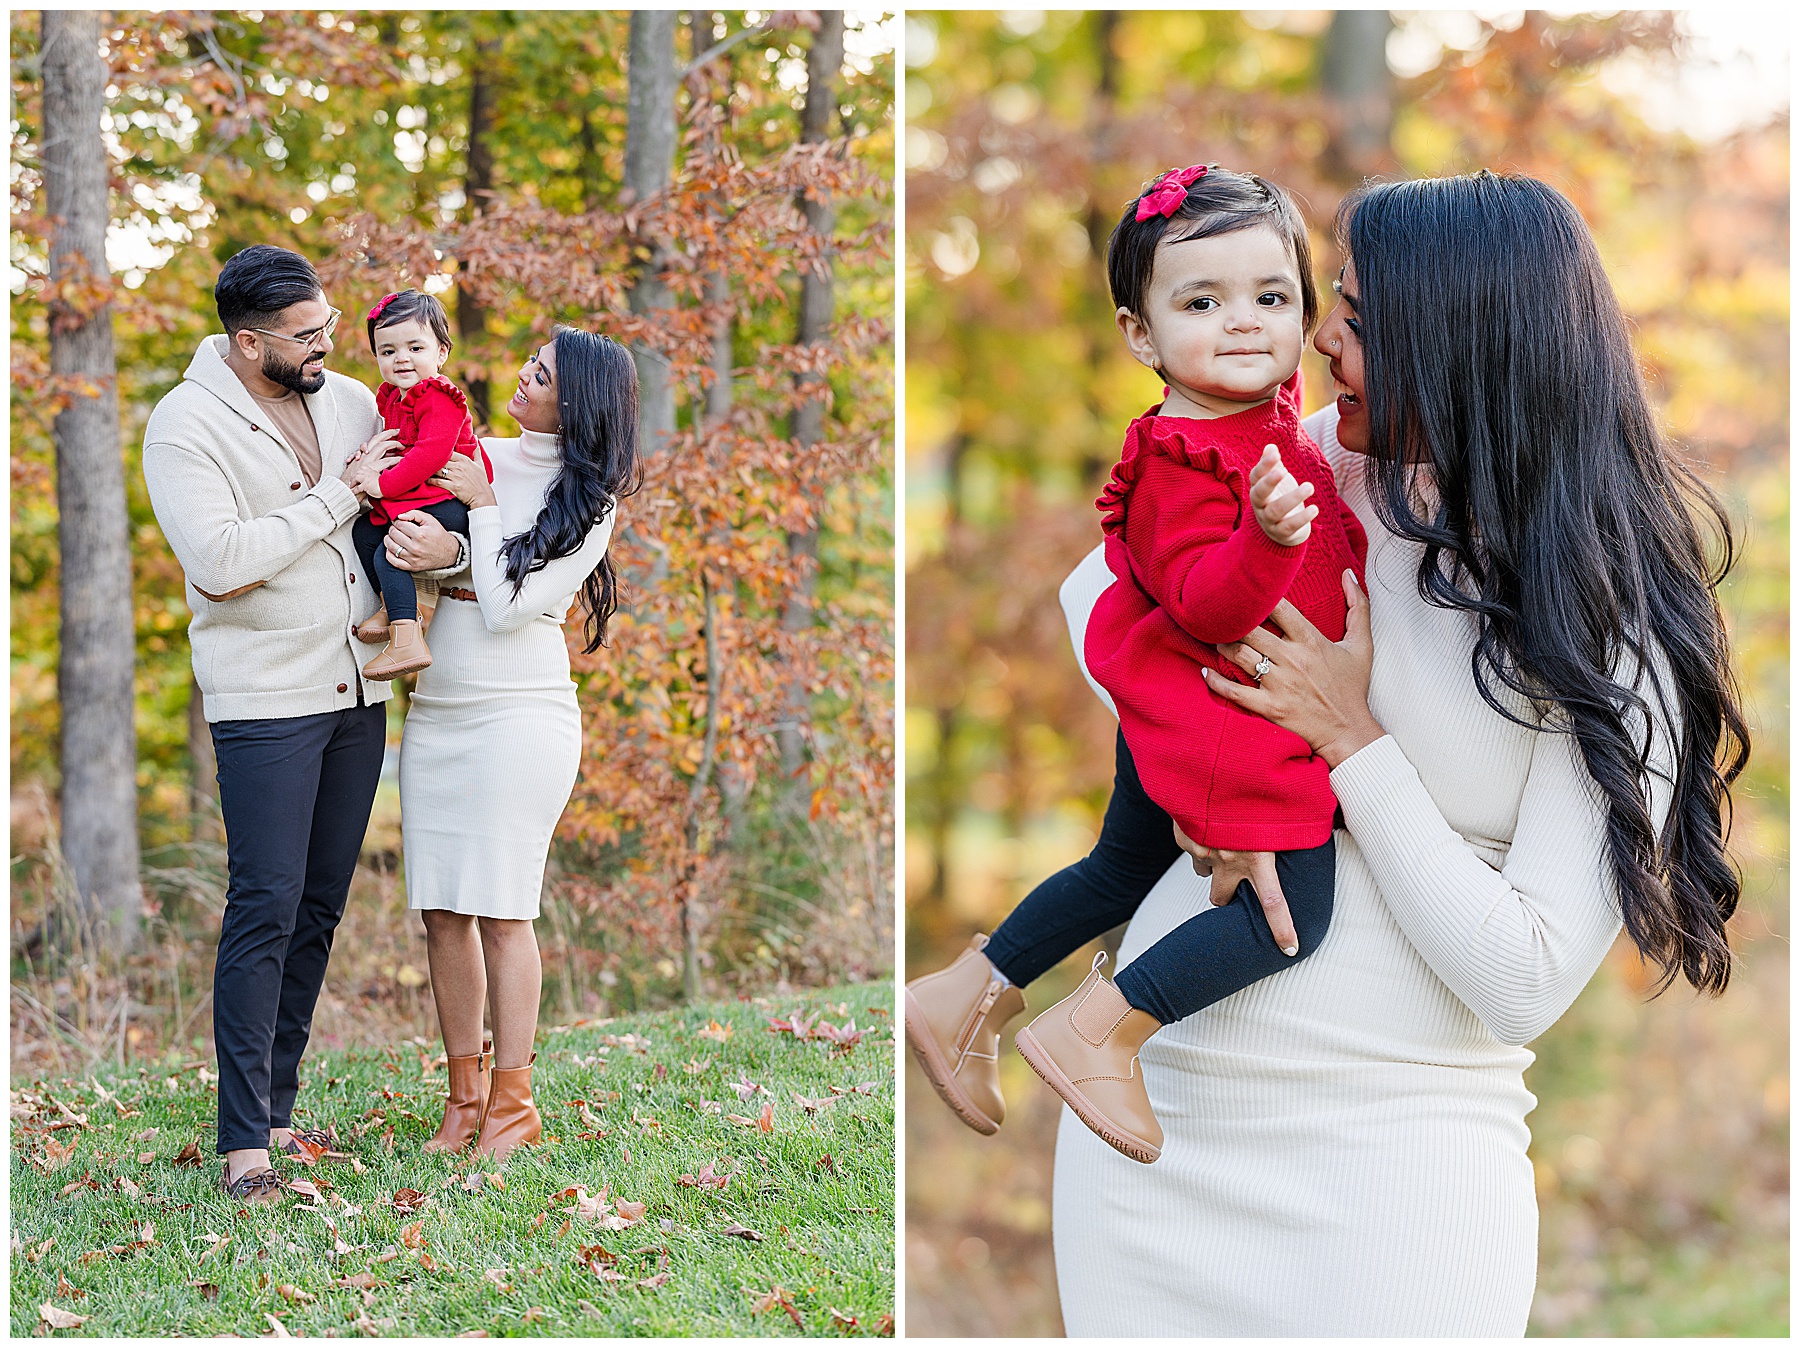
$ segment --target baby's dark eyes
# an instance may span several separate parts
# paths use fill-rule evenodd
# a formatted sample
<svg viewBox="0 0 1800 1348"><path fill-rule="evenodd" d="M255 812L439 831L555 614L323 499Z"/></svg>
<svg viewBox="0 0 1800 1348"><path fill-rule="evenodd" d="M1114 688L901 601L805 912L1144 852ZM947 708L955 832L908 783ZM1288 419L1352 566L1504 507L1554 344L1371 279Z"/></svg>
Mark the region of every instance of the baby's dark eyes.
<svg viewBox="0 0 1800 1348"><path fill-rule="evenodd" d="M1266 292L1259 296L1257 302L1265 307L1277 307L1287 302L1287 296L1279 292Z"/></svg>

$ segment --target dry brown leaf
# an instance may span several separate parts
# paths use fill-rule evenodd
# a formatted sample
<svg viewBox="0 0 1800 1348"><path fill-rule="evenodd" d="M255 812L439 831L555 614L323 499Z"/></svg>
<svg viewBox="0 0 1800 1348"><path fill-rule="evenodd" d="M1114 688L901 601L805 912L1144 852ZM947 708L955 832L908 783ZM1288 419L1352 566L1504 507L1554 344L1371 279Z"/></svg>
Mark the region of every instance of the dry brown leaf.
<svg viewBox="0 0 1800 1348"><path fill-rule="evenodd" d="M723 1117L728 1121L741 1126L754 1129L758 1128L757 1120L733 1113L727 1113Z"/></svg>
<svg viewBox="0 0 1800 1348"><path fill-rule="evenodd" d="M61 1168L72 1159L76 1144L74 1137L67 1145L58 1144L54 1137L46 1137L44 1141L44 1155L37 1161L44 1170L53 1171Z"/></svg>
<svg viewBox="0 0 1800 1348"><path fill-rule="evenodd" d="M85 1297L86 1294L84 1290L76 1288L67 1281L66 1276L59 1272L57 1294L71 1300Z"/></svg>
<svg viewBox="0 0 1800 1348"><path fill-rule="evenodd" d="M335 1285L347 1289L368 1289L380 1285L379 1280L370 1272L365 1271L345 1276L337 1279Z"/></svg>
<svg viewBox="0 0 1800 1348"><path fill-rule="evenodd" d="M403 1188L395 1192L390 1203L400 1215L410 1215L425 1204L427 1195L415 1189Z"/></svg>
<svg viewBox="0 0 1800 1348"><path fill-rule="evenodd" d="M758 1119L757 1124L758 1130L765 1134L772 1133L773 1129L773 1101L766 1103L761 1114Z"/></svg>
<svg viewBox="0 0 1800 1348"><path fill-rule="evenodd" d="M760 1242L764 1240L764 1236L756 1230L733 1221L722 1230L724 1235L743 1239L749 1242Z"/></svg>
<svg viewBox="0 0 1800 1348"><path fill-rule="evenodd" d="M173 1164L177 1166L186 1166L199 1167L203 1162L198 1146L197 1141L190 1141L174 1159Z"/></svg>
<svg viewBox="0 0 1800 1348"><path fill-rule="evenodd" d="M735 1026L727 1024L722 1025L714 1019L709 1019L708 1025L697 1032L699 1037L721 1043L725 1043L733 1037Z"/></svg>
<svg viewBox="0 0 1800 1348"><path fill-rule="evenodd" d="M315 1301L316 1297L291 1284L279 1284L276 1289L279 1295L292 1304L304 1305Z"/></svg>
<svg viewBox="0 0 1800 1348"><path fill-rule="evenodd" d="M509 1270L503 1267L496 1269L486 1269L483 1273L484 1279L494 1285L502 1292L508 1292L512 1289L508 1278Z"/></svg>
<svg viewBox="0 0 1800 1348"><path fill-rule="evenodd" d="M132 1200L139 1200L142 1196L142 1191L133 1181L125 1177L120 1177L114 1182L118 1190Z"/></svg>
<svg viewBox="0 0 1800 1348"><path fill-rule="evenodd" d="M36 1263L56 1245L56 1237L50 1237L28 1252L26 1256L28 1262Z"/></svg>
<svg viewBox="0 0 1800 1348"><path fill-rule="evenodd" d="M52 1330L77 1328L90 1317L73 1313L55 1306L48 1301L40 1305L39 1312L41 1321Z"/></svg>
<svg viewBox="0 0 1800 1348"><path fill-rule="evenodd" d="M422 1234L423 1220L421 1219L402 1228L400 1235L401 1242L406 1248L417 1249L422 1247L425 1242Z"/></svg>
<svg viewBox="0 0 1800 1348"><path fill-rule="evenodd" d="M314 1182L306 1179L296 1179L288 1182L288 1187L294 1192L316 1200L320 1198L320 1190Z"/></svg>
<svg viewBox="0 0 1800 1348"><path fill-rule="evenodd" d="M652 1289L661 1287L669 1281L670 1275L667 1271L638 1281L637 1286Z"/></svg>
<svg viewBox="0 0 1800 1348"><path fill-rule="evenodd" d="M229 1236L223 1236L207 1231L203 1238L209 1242L209 1248L201 1253L198 1262L204 1263L207 1258L223 1250L230 1240Z"/></svg>
<svg viewBox="0 0 1800 1348"><path fill-rule="evenodd" d="M852 1330L858 1327L859 1321L853 1314L832 1308L829 1312L830 1319L835 1326L848 1330Z"/></svg>
<svg viewBox="0 0 1800 1348"><path fill-rule="evenodd" d="M203 1300L212 1301L218 1300L220 1293L219 1285L202 1280L192 1280L188 1285L194 1287L200 1294Z"/></svg>
<svg viewBox="0 0 1800 1348"><path fill-rule="evenodd" d="M284 1338L293 1336L273 1313L265 1313L264 1317L271 1327L272 1336Z"/></svg>
<svg viewBox="0 0 1800 1348"><path fill-rule="evenodd" d="M155 1127L150 1127L135 1135L132 1140L138 1142L146 1142L152 1140L157 1136L159 1129Z"/></svg>
<svg viewBox="0 0 1800 1348"><path fill-rule="evenodd" d="M142 1165L147 1165L152 1163L156 1158L155 1152L151 1151L146 1151L138 1154L137 1159L138 1163Z"/></svg>

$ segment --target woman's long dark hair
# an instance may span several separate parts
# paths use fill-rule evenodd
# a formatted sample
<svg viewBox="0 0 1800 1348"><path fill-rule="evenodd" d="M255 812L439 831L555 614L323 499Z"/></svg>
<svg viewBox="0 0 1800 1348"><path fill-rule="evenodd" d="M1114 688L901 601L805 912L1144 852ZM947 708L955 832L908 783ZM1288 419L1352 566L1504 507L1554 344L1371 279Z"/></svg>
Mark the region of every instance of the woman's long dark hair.
<svg viewBox="0 0 1800 1348"><path fill-rule="evenodd" d="M627 350L613 339L561 326L553 334L561 466L532 529L506 540L502 548L507 577L519 591L526 577L550 561L578 552L592 527L615 509L618 501L638 490L637 452L638 388L635 367ZM581 586L587 617L585 654L603 646L608 622L618 605L617 576L609 552Z"/></svg>
<svg viewBox="0 0 1800 1348"><path fill-rule="evenodd" d="M1374 501L1385 525L1424 547L1417 580L1424 601L1476 614L1479 633L1471 665L1484 700L1513 721L1494 684L1531 700L1554 730L1572 734L1606 806L1606 837L1626 930L1665 988L1679 976L1715 995L1727 986L1732 964L1724 926L1738 903L1741 882L1725 851L1730 787L1748 761L1748 738L1715 589L1732 562L1732 530L1717 496L1668 453L1649 406L1624 317L1585 222L1564 196L1534 178L1488 173L1366 187L1343 204L1337 228L1356 270ZM1652 758L1646 685L1674 741L1673 802L1659 838L1648 807ZM1429 465L1437 502L1428 508L1412 490L1412 464ZM1712 567L1694 514L1706 516L1718 535L1719 565Z"/></svg>

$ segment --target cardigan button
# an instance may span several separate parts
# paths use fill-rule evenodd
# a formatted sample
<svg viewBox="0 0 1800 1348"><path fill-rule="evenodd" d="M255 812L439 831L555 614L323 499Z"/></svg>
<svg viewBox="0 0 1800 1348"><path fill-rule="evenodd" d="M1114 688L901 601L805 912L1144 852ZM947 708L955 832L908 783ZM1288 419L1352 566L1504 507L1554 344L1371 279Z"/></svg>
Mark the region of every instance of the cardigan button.
<svg viewBox="0 0 1800 1348"><path fill-rule="evenodd" d="M301 489L302 483L297 481L290 484L290 490L297 490Z"/></svg>
<svg viewBox="0 0 1800 1348"><path fill-rule="evenodd" d="M337 693L343 693L348 691L348 687L347 683L340 683L337 687Z"/></svg>
<svg viewBox="0 0 1800 1348"><path fill-rule="evenodd" d="M356 580L356 577L354 573L349 573L349 582L354 584Z"/></svg>
<svg viewBox="0 0 1800 1348"><path fill-rule="evenodd" d="M255 424L251 424L250 429L253 434L259 431L259 427Z"/></svg>

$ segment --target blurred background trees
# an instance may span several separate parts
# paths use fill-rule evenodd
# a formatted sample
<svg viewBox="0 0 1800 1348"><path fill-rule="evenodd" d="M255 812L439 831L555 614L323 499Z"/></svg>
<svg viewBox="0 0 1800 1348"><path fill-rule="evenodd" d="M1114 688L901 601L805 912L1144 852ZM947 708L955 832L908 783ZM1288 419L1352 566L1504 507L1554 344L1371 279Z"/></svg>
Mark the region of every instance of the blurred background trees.
<svg viewBox="0 0 1800 1348"><path fill-rule="evenodd" d="M116 330L134 617L118 635L136 661L137 807L145 855L145 939L126 967L72 959L45 917L73 901L55 830L73 782L60 768L58 595L65 581L49 430L77 390L50 368L52 220L46 203L45 70L36 15L13 16L12 333L12 691L14 1050L60 1063L196 1043L224 884L209 747L189 668L182 577L150 513L137 462L143 421L217 323L209 288L223 260L250 243L280 243L310 257L344 317L332 367L375 385L361 314L382 294L412 285L443 297L457 327L449 375L470 391L483 433L516 434L502 408L522 361L562 321L615 335L661 376L644 490L625 504L615 550L626 586L609 648L574 659L586 730L583 770L555 849L545 895L546 1014L585 1015L717 987L881 975L892 963L892 310L893 18L828 12L326 12L111 14L102 25L111 276L95 278ZM326 1038L429 1023L415 925L400 909L397 803L390 771L379 798L321 1024ZM390 769L406 698L391 713Z"/></svg>
<svg viewBox="0 0 1800 1348"><path fill-rule="evenodd" d="M1263 173L1303 198L1322 284L1341 264L1330 230L1338 200L1364 176L1511 169L1543 177L1575 200L1595 231L1668 427L1682 452L1729 501L1743 547L1724 594L1757 738L1752 766L1737 791L1733 845L1747 883L1733 938L1743 965L1725 999L1703 1004L1679 989L1647 1004L1642 968L1622 945L1573 1010L1535 1046L1533 1151L1544 1215L1535 1332L1565 1334L1786 1333L1787 1317L1787 464L1788 130L1784 69L1759 108L1746 87L1726 122L1683 94L1705 57L1673 14L1618 13L1602 18L1387 11L909 14L907 22L906 954L915 974L950 957L972 930L988 930L1035 883L1091 846L1111 783L1112 721L1078 676L1055 592L1099 536L1093 501L1129 421L1160 393L1116 338L1102 264L1105 240L1124 203L1162 169L1205 161ZM908 1323L911 1334L1052 1334L1059 1329L1048 1237L1053 1099L1008 1049L1002 1058L1011 1115L1001 1137L983 1140L956 1123L914 1071L909 1083ZM1329 393L1323 360L1307 354L1308 410ZM1074 982L1073 961L1030 997L1041 1008Z"/></svg>

